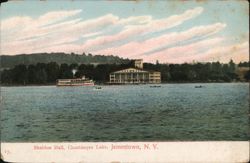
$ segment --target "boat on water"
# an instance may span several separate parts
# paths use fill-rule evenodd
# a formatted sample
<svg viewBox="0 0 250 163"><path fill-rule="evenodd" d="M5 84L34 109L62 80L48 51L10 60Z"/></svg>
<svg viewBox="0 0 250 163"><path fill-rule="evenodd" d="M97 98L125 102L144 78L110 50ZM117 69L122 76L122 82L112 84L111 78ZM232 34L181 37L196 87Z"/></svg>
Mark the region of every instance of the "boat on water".
<svg viewBox="0 0 250 163"><path fill-rule="evenodd" d="M160 88L162 86L158 85L154 85L150 86L150 88Z"/></svg>
<svg viewBox="0 0 250 163"><path fill-rule="evenodd" d="M84 75L82 78L68 79L58 79L57 82L57 86L94 86L94 81L87 78L86 79Z"/></svg>
<svg viewBox="0 0 250 163"><path fill-rule="evenodd" d="M102 87L100 86L96 86L95 89L102 89Z"/></svg>

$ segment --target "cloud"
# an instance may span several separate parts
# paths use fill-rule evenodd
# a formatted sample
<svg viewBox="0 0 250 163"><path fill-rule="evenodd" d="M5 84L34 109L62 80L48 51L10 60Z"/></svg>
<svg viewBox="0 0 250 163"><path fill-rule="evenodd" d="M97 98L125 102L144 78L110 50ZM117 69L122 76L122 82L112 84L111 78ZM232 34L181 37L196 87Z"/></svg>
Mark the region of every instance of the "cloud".
<svg viewBox="0 0 250 163"><path fill-rule="evenodd" d="M219 23L215 23L215 24L203 26L198 26L182 32L176 32L163 34L163 35L146 40L141 42L137 41L130 42L121 46L117 47L106 48L106 49L98 51L95 53L106 54L106 55L113 54L118 54L123 57L135 57L140 56L155 50L161 47L166 47L170 45L177 44L179 44L185 41L200 37L203 38L213 35L224 29L226 26L226 24ZM152 54L156 52L151 52ZM165 49L161 49L161 51L163 50Z"/></svg>
<svg viewBox="0 0 250 163"><path fill-rule="evenodd" d="M81 10L63 11L59 11L49 12L37 18L27 17L28 16L18 17L18 16L3 20L1 30L3 34L1 40L3 44L2 47L2 53L7 54L28 53L39 52L43 50L47 51L46 47L51 50L55 47L57 47L61 44L69 44L69 48L74 47L83 51L87 51L92 52L97 47L102 47L103 45L121 41L130 37L135 37L147 33L151 33L177 26L185 21L195 17L203 11L202 7L198 7L187 11L179 15L176 15L161 19L153 19L151 15L137 16L131 16L127 18L120 18L112 14L108 14L103 16L83 21L78 17L75 18L71 16L79 16ZM111 35L104 33L105 29L115 28L113 27L119 27L118 33ZM74 42L78 41L82 39L83 44L74 44ZM17 47L14 49L10 47ZM69 49L74 51L74 49Z"/></svg>
<svg viewBox="0 0 250 163"><path fill-rule="evenodd" d="M1 46L2 54L12 55L13 54L48 52L65 52L69 53L73 52L78 53L89 52L94 54L115 55L126 58L144 58L145 61L150 62L161 61L159 62L177 63L197 61L211 61L215 59L226 61L232 58L236 61L245 60L249 58L246 54L250 51L247 46L249 33L241 37L241 43L231 42L229 46L228 43L232 38L221 37L220 32L228 26L224 23L220 22L209 24L191 27L188 29L182 28L183 30L179 32L173 32L176 27L181 25L185 22L195 18L203 12L203 7L196 7L179 14L163 18L157 19L149 15L130 16L122 19L118 16L110 13L102 16L86 20L82 20L81 15L82 10L60 11L49 12L38 17L18 16L2 20L1 23ZM173 30L167 30L173 28Z"/></svg>
<svg viewBox="0 0 250 163"><path fill-rule="evenodd" d="M96 36L101 34L101 32L94 32L92 33L88 33L81 36L85 38Z"/></svg>
<svg viewBox="0 0 250 163"><path fill-rule="evenodd" d="M249 61L249 41L245 41L245 42L234 44L229 45L225 46L218 46L213 48L209 50L198 58L197 59L204 61L216 61L218 60L222 62L227 62L231 60L229 59L233 59L233 60L238 63L242 61Z"/></svg>
<svg viewBox="0 0 250 163"><path fill-rule="evenodd" d="M39 26L43 25L46 25L51 23L65 19L65 18L79 14L79 13L83 11L81 10L74 10L70 11L57 11L49 12L39 17L37 21Z"/></svg>
<svg viewBox="0 0 250 163"><path fill-rule="evenodd" d="M25 16L21 17L18 16L7 19L1 21L1 33L3 34L2 38L3 42L8 42L8 43L13 41L22 40L29 38L40 37L53 31L49 31L54 29L44 27L42 27L51 24L56 23L59 21L65 20L67 18L78 14L82 11L80 10L74 10L70 11L59 11L49 12L37 18L33 18ZM59 25L58 27L55 26L54 30L58 29ZM65 22L63 23L68 23L73 21L71 20L72 21Z"/></svg>
<svg viewBox="0 0 250 163"><path fill-rule="evenodd" d="M190 63L194 61L203 62L215 61L219 61L225 63L229 61L232 59L237 63L241 62L242 61L248 61L249 59L249 45L248 47L249 42L247 41L242 43L226 45L222 45L222 44L225 39L223 38L211 38L213 39L208 39L184 46L180 46L171 48L164 51L159 52L149 56L141 56L145 61L155 63L156 59L163 63L181 63L188 62Z"/></svg>
<svg viewBox="0 0 250 163"><path fill-rule="evenodd" d="M100 28L111 25L118 20L118 17L111 14L105 15L96 19L92 19L83 21L79 18L71 20L66 20L62 22L53 23L49 18L54 18L57 16L62 15L61 11L56 15L57 11L52 14L47 14L38 19L34 19L27 17L16 17L12 18L2 21L2 25L1 32L3 35L1 39L2 43L2 52L8 54L29 53L46 51L43 47L50 47L55 45L77 41L81 38L86 37L86 35L91 33L96 28ZM72 15L80 12L77 10L74 12L70 12L70 14L64 14L64 17L59 18L56 20L63 20ZM21 24L19 28L17 24ZM17 47L14 49L11 47ZM44 21L48 18L46 22Z"/></svg>
<svg viewBox="0 0 250 163"><path fill-rule="evenodd" d="M37 27L45 25L62 20L63 20L69 17L79 14L82 11L80 10L73 10L71 11L57 11L49 12L37 18L33 18L26 16L20 16L12 17L7 19L1 20L1 30L6 31L10 30L14 28L18 28L22 27L29 28Z"/></svg>
<svg viewBox="0 0 250 163"><path fill-rule="evenodd" d="M152 20L152 16L147 15L145 16L131 16L127 18L120 19L118 23L121 25L137 25L150 23Z"/></svg>
<svg viewBox="0 0 250 163"><path fill-rule="evenodd" d="M176 26L182 24L183 22L195 17L202 13L203 9L204 8L198 7L191 10L188 10L182 14L178 15L171 16L167 18L153 20L148 17L141 17L142 21L146 22L146 24L140 25L129 25L125 26L125 29L115 35L101 36L94 39L89 40L83 45L83 49L86 51L92 51L96 50L96 47L100 47L107 48L102 46L107 45L115 42L116 43L119 41L123 41L126 39L131 38L129 37L135 38L138 36L143 35L147 33L151 33L160 31L175 27ZM131 17L127 19L131 20ZM126 20L122 20L123 23Z"/></svg>
<svg viewBox="0 0 250 163"><path fill-rule="evenodd" d="M149 55L145 55L139 56L145 58L146 61L149 62L154 62L157 60L164 63L175 63L192 62L197 55L201 53L200 52L208 49L221 43L224 39L220 37L217 37L213 38L207 39L200 41L182 46L178 46L172 47L156 53Z"/></svg>

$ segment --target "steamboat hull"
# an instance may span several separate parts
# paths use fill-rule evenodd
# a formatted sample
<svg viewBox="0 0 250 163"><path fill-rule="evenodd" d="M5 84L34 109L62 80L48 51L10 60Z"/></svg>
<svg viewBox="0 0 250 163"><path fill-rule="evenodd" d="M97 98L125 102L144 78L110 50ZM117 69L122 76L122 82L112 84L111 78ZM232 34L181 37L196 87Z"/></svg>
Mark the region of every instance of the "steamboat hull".
<svg viewBox="0 0 250 163"><path fill-rule="evenodd" d="M57 84L57 86L94 86L94 83L84 83L82 84Z"/></svg>

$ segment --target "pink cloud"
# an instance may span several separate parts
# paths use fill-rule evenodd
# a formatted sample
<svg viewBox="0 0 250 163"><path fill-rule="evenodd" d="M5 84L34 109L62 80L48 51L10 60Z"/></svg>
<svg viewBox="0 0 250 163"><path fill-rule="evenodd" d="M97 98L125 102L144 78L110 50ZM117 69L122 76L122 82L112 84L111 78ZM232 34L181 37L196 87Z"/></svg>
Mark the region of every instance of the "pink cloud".
<svg viewBox="0 0 250 163"><path fill-rule="evenodd" d="M170 28L179 25L185 21L195 17L201 13L203 9L199 7L189 10L188 10L182 14L171 16L167 18L153 20L151 16L134 16L121 19L115 15L109 14L93 19L83 21L79 18L65 21L64 19L73 16L78 15L82 10L62 11L49 12L37 18L25 17L14 17L2 21L2 25L1 32L5 34L2 35L2 52L6 54L28 53L38 49L47 51L45 47L58 46L58 44L66 44L78 40L87 36L94 36L94 39L89 39L83 44L81 46L82 51L93 52L92 50L97 47L100 47L101 45L123 40L131 36L139 36L145 33L155 32L160 30ZM119 26L124 27L122 31L114 35L97 36L103 34L103 29L111 26ZM14 49L9 47L16 47Z"/></svg>
<svg viewBox="0 0 250 163"><path fill-rule="evenodd" d="M227 45L223 45L219 44L224 40L220 38L213 38L215 39L204 40L204 41L189 45L180 47L173 48L166 51L149 56L144 56L144 57L146 61L155 63L156 60L159 60L160 62L169 63L180 63L196 61L204 62L213 61L227 62L231 59L233 59L237 64L241 61L248 61L249 59L249 52L248 41L243 43ZM201 52L199 51L203 49L205 49L206 50ZM208 47L214 47L211 49L212 48L206 49Z"/></svg>
<svg viewBox="0 0 250 163"><path fill-rule="evenodd" d="M146 55L138 56L136 57L141 57L145 59L145 61L155 63L156 60L159 60L160 62L167 63L174 63L191 62L195 59L193 58L198 55L200 50L201 51L205 50L209 47L212 47L217 45L221 43L223 40L223 38L217 37L216 38L208 39L193 43L183 46L178 46L174 47L158 52L154 53L150 55Z"/></svg>
<svg viewBox="0 0 250 163"><path fill-rule="evenodd" d="M111 14L105 15L96 19L92 19L81 22L79 18L67 21L65 21L45 26L42 26L51 22L48 18L55 18L55 16L62 16L62 13L58 14L54 13L52 15L48 14L40 19L32 19L28 17L16 17L12 18L2 21L2 25L1 32L3 34L1 38L2 42L2 53L10 54L27 53L33 53L37 49L42 49L46 51L43 47L47 46L48 47L59 44L64 43L75 41L82 37L86 34L90 34L91 30L96 27L102 27L102 25L110 25L118 20L118 17L114 16ZM76 10L76 11L72 12L71 11L69 15L65 14L65 18L71 15L76 14L80 11ZM45 22L45 18L47 18L47 23ZM19 24L19 28L13 28L18 26ZM62 17L59 19L63 19Z"/></svg>
<svg viewBox="0 0 250 163"><path fill-rule="evenodd" d="M198 7L191 10L187 10L187 11L180 15L177 15L171 16L167 18L148 21L147 20L147 24L141 25L131 25L125 26L125 29L119 33L114 35L106 36L101 36L94 39L89 40L83 45L83 49L86 51L93 51L97 46L104 45L112 43L126 39L130 37L135 37L146 33L150 33L155 32L174 27L181 24L185 21L195 17L202 13L203 9L204 8Z"/></svg>
<svg viewBox="0 0 250 163"><path fill-rule="evenodd" d="M246 42L224 46L218 46L211 49L201 56L202 57L196 58L204 61L210 61L219 60L222 62L227 62L231 60L229 59L233 59L236 63L243 61L249 61L249 41L246 41Z"/></svg>
<svg viewBox="0 0 250 163"><path fill-rule="evenodd" d="M165 46L177 43L197 37L201 36L204 37L210 36L220 31L226 27L226 25L221 23L215 23L215 24L204 26L198 26L182 32L176 33L177 32L172 33L168 33L157 37L146 40L142 42L137 42L133 41L119 47L109 48L104 49L96 52L97 53L109 55L110 54L118 54L123 57L133 57L142 55L147 52L158 49L159 48L163 46Z"/></svg>

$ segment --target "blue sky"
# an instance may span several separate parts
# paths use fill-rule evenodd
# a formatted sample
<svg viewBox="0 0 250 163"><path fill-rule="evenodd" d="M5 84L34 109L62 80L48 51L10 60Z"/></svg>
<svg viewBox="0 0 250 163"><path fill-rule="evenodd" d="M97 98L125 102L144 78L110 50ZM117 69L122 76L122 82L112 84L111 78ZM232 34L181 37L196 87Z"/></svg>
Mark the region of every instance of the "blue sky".
<svg viewBox="0 0 250 163"><path fill-rule="evenodd" d="M158 60L163 63L178 63L198 61L204 62L211 61L215 61L228 62L231 58L237 62L249 60L249 50L248 46L249 42L249 11L248 2L243 0L239 1L234 0L230 1L156 1L152 0L146 1L40 1L29 1L15 1L4 3L1 7L1 30L2 54L11 55L25 53L54 52L74 52L80 54L84 52L89 53L107 55L116 55L125 58L142 58L148 62L154 62Z"/></svg>

